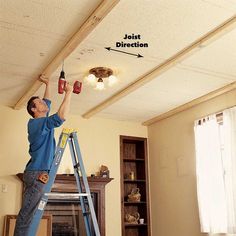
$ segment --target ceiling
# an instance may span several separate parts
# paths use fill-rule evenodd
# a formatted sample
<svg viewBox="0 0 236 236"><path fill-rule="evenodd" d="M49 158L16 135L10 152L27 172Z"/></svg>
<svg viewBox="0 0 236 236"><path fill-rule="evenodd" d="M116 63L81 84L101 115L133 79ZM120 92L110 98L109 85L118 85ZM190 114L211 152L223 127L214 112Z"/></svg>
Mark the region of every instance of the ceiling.
<svg viewBox="0 0 236 236"><path fill-rule="evenodd" d="M236 0L118 0L110 7L97 24L91 23L92 28L81 40L77 40L77 45L71 49L67 44L100 5L110 1L88 0L72 0L68 1L60 0L0 0L0 104L15 108L22 96L26 96L26 92L30 90L38 75L44 72L50 63L54 63L54 67L49 74L52 85L52 94L53 108L55 109L59 106L63 96L57 93L57 84L63 59L66 79L70 81L78 80L83 82L83 89L79 95L73 94L70 113L87 117L99 117L120 120L124 120L149 124L148 121L197 99L236 81L236 49L235 45L236 37ZM118 84L103 91L97 91L83 81L90 69L97 66L103 66L111 68L119 79ZM116 47L116 42L130 43L136 42L147 43L149 47ZM141 35L139 40L126 40L122 38L127 34ZM129 54L105 50L106 47L144 56L139 58ZM64 55L55 63L55 58L65 47L68 55ZM34 93L42 95L43 85L39 89Z"/></svg>

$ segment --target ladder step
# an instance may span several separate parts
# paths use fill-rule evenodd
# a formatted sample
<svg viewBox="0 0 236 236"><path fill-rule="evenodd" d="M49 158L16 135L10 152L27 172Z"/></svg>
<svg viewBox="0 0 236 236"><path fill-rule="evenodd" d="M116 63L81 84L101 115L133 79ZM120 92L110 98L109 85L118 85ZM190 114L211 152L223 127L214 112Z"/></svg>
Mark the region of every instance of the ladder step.
<svg viewBox="0 0 236 236"><path fill-rule="evenodd" d="M54 192L56 193L45 193L45 197L46 196L50 199L77 199L81 197L89 196L91 194L85 193L60 193Z"/></svg>
<svg viewBox="0 0 236 236"><path fill-rule="evenodd" d="M83 216L86 216L91 214L91 212L89 211L85 211L87 212L83 212Z"/></svg>

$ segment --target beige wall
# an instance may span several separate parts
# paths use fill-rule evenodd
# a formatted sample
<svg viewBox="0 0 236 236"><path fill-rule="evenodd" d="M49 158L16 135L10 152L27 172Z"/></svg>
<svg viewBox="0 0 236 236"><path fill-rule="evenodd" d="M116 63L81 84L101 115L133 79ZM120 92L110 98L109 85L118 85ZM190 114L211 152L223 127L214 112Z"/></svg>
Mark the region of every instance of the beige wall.
<svg viewBox="0 0 236 236"><path fill-rule="evenodd" d="M79 141L85 167L88 175L99 170L100 165L104 164L108 166L110 170L110 176L115 179L106 186L106 236L121 236L120 195L120 163L119 140L119 135L125 135L147 137L147 128L135 123L107 120L109 119L83 119L78 116L70 116L64 125L65 127L78 128ZM4 215L9 214L16 214L20 207L21 191L21 186L20 182L15 176L16 173L23 172L26 163L28 159L28 147L26 125L29 117L24 110L16 111L4 106L0 106L0 131L0 193L0 235L2 232ZM65 172L69 168L73 172L68 149L60 167L60 173ZM2 192L2 185L7 185L7 193ZM56 133L57 140L61 129L59 128Z"/></svg>
<svg viewBox="0 0 236 236"><path fill-rule="evenodd" d="M148 127L149 147L151 196L152 222L153 236L201 236L206 234L200 234L200 228L198 214L196 187L195 164L194 139L193 124L194 120L223 109L236 104L236 90L204 103L186 111L177 114L169 118L156 123Z"/></svg>
<svg viewBox="0 0 236 236"><path fill-rule="evenodd" d="M227 107L235 105L236 101L236 91L233 91L164 120L152 125L148 127L149 147L149 161L150 169L152 226L153 236L199 236L206 235L200 234L196 193L195 159L194 146L193 121L206 115L222 110ZM117 236L121 236L120 221L120 188L119 135L125 135L147 137L147 131L145 127L135 123L114 121L105 119L91 119L87 120L83 119L78 116L70 116L64 126L69 127L78 128L79 132L79 140L84 162L88 175L97 171L102 163L107 165L114 180L106 186L106 232L108 236L112 235ZM20 181L15 177L15 173L22 172L28 159L28 146L26 128L26 124L29 117L24 110L16 111L4 106L0 106L0 127L1 127L0 138L0 235L2 231L4 214L16 214L20 206L21 189ZM67 150L60 167L60 173L65 172L69 168L72 174L71 161ZM8 188L6 193L1 192L3 183ZM61 129L57 129L56 138L58 138Z"/></svg>

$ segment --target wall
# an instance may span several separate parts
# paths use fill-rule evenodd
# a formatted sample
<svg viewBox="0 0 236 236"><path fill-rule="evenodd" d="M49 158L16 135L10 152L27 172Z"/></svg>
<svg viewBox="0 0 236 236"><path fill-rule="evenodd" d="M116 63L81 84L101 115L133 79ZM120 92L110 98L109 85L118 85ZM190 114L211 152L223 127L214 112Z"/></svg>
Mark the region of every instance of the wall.
<svg viewBox="0 0 236 236"><path fill-rule="evenodd" d="M236 105L236 91L233 91L201 104L197 106L166 119L158 122L148 127L150 170L150 180L152 219L152 224L153 236L200 236L207 234L200 234L200 225L198 215L198 211L196 189L195 160L194 139L193 124L194 120L219 111L231 106Z"/></svg>
<svg viewBox="0 0 236 236"><path fill-rule="evenodd" d="M97 119L93 118L86 120L78 116L70 115L63 127L77 128L80 146L85 167L88 175L97 172L102 164L107 165L110 171L110 176L115 179L106 186L106 236L121 236L120 193L120 156L119 135L125 135L147 137L147 128L136 123L108 120L110 119ZM0 169L0 235L3 229L4 215L9 214L17 214L21 203L21 183L15 176L16 173L23 172L25 165L28 160L28 146L26 126L29 117L24 109L17 111L7 107L0 106L1 119L0 122L0 162L1 160ZM69 150L66 150L59 171L61 173L73 172L71 161L69 154ZM7 185L7 193L2 192L2 185ZM56 130L56 139L58 139L61 129Z"/></svg>

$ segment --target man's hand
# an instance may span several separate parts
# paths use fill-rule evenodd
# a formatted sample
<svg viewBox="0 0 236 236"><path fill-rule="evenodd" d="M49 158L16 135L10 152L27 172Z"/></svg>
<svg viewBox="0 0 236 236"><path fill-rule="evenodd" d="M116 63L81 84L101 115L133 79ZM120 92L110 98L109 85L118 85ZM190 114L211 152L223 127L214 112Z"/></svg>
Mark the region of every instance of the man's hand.
<svg viewBox="0 0 236 236"><path fill-rule="evenodd" d="M39 76L38 80L42 82L46 85L50 84L49 83L49 79L43 74L39 75Z"/></svg>
<svg viewBox="0 0 236 236"><path fill-rule="evenodd" d="M45 91L44 93L44 97L45 99L49 99L50 101L50 87L49 89L50 85L49 80L44 74L41 74L38 79L40 81L46 85Z"/></svg>
<svg viewBox="0 0 236 236"><path fill-rule="evenodd" d="M71 86L68 81L67 83L66 81L65 88L65 93L68 94L66 93L71 93L73 90L72 84Z"/></svg>

